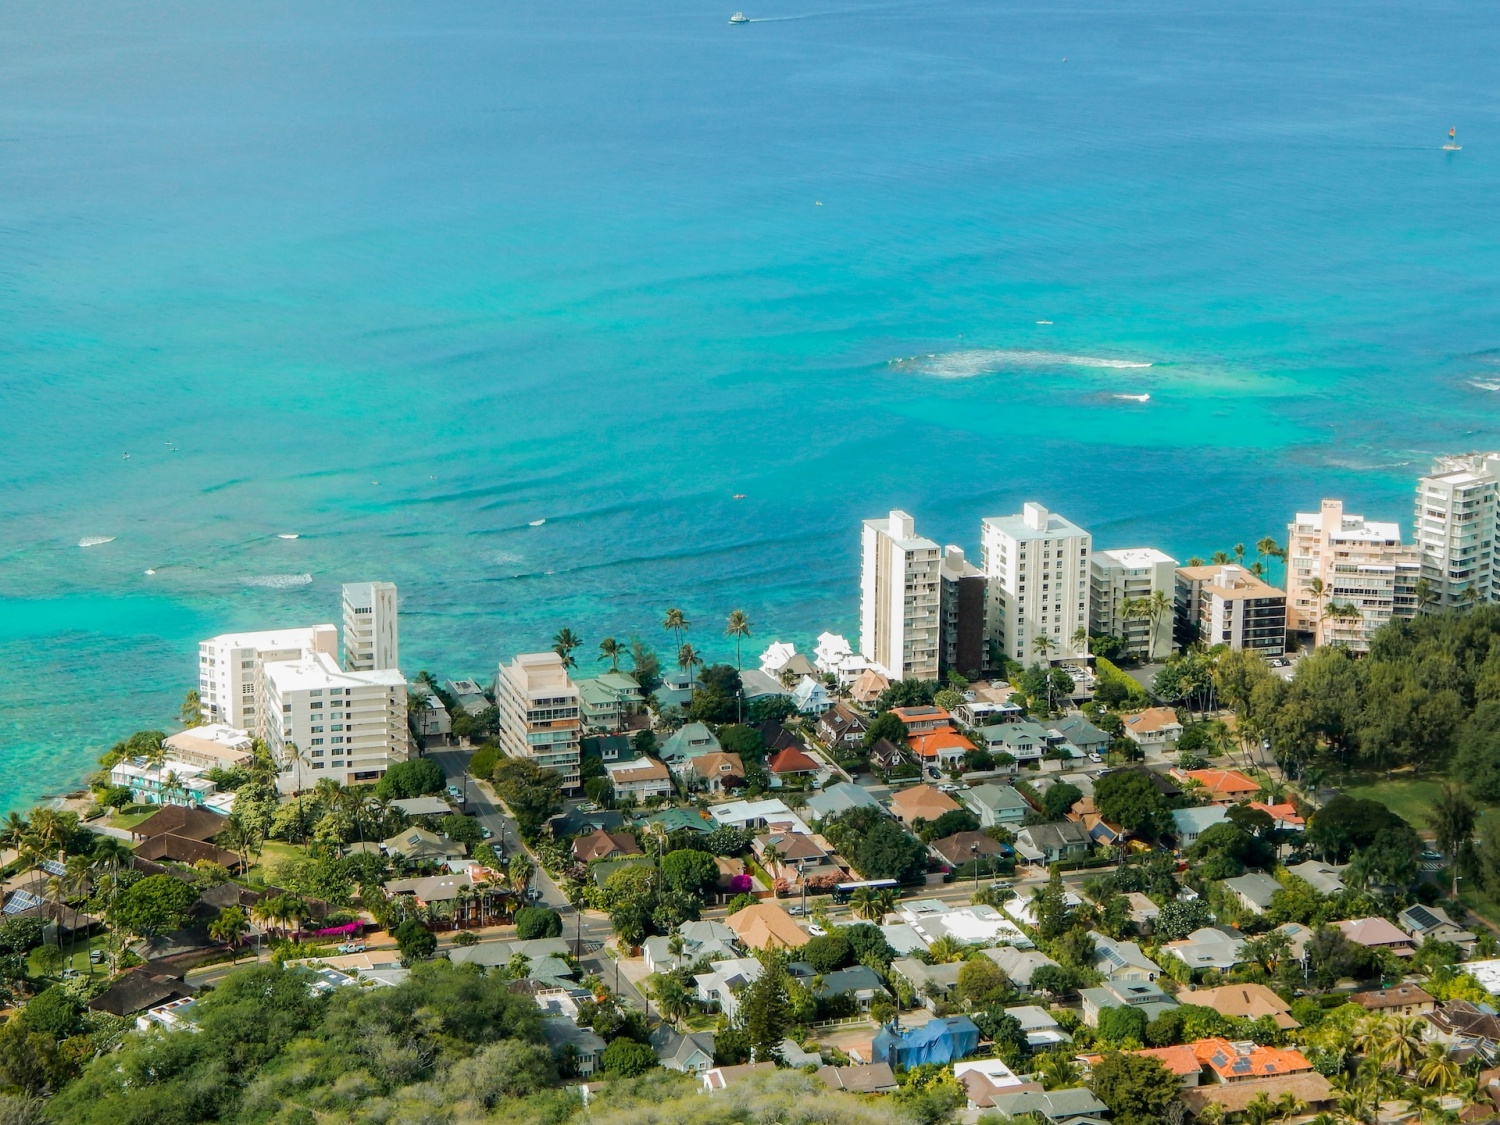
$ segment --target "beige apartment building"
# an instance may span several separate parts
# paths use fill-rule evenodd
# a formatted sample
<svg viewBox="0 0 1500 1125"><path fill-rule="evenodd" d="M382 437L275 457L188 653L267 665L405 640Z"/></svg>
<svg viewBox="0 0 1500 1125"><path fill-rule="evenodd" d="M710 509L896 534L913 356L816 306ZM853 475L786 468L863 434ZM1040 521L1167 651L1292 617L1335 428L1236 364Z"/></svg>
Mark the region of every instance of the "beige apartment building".
<svg viewBox="0 0 1500 1125"><path fill-rule="evenodd" d="M1430 472L1418 480L1413 530L1429 605L1434 609L1463 608L1472 604L1496 600L1494 553L1500 502L1500 453L1489 452L1439 458Z"/></svg>
<svg viewBox="0 0 1500 1125"><path fill-rule="evenodd" d="M1266 583L1243 567L1232 564L1177 568L1176 616L1179 642L1185 643L1195 637L1210 647L1223 644L1234 650L1250 650L1267 657L1278 657L1284 655L1287 620L1287 593Z"/></svg>
<svg viewBox="0 0 1500 1125"><path fill-rule="evenodd" d="M941 624L940 611L940 569L942 561L938 543L916 535L914 519L904 511L894 510L885 518L865 520L862 526L861 604L860 654L892 679L909 677L932 681L938 677Z"/></svg>
<svg viewBox="0 0 1500 1125"><path fill-rule="evenodd" d="M983 569L987 582L986 633L999 653L1026 664L1041 657L1037 637L1047 638L1047 661L1079 661L1087 656L1087 645L1076 637L1087 630L1090 583L1089 558L1092 542L1089 532L1040 504L1028 501L1020 514L985 518L980 526Z"/></svg>
<svg viewBox="0 0 1500 1125"><path fill-rule="evenodd" d="M508 664L501 665L494 686L500 725L499 740L503 751L511 757L528 758L562 776L564 790L575 791L580 787L581 702L578 690L570 679L561 657L553 652L519 654Z"/></svg>
<svg viewBox="0 0 1500 1125"><path fill-rule="evenodd" d="M1313 635L1315 645L1342 644L1354 651L1368 651L1371 634L1394 617L1411 617L1417 610L1416 584L1422 570L1416 545L1403 545L1399 523L1368 520L1359 515L1345 514L1342 501L1324 499L1318 512L1298 513L1288 528L1288 585L1287 624L1289 629Z"/></svg>
<svg viewBox="0 0 1500 1125"><path fill-rule="evenodd" d="M1089 601L1091 633L1121 637L1126 652L1143 660L1164 660L1173 651L1172 622L1177 560L1153 547L1095 551L1091 559ZM1165 610L1153 617L1145 608L1157 593L1163 595ZM1141 606L1141 610L1127 616L1132 605Z"/></svg>

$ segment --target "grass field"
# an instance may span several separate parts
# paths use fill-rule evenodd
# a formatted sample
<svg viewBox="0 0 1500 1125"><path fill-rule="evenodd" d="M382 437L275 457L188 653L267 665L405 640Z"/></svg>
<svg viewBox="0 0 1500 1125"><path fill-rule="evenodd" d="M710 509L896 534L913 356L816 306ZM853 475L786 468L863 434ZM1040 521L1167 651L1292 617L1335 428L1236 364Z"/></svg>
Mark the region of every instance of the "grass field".
<svg viewBox="0 0 1500 1125"><path fill-rule="evenodd" d="M1435 778L1417 778L1397 776L1390 780L1376 775L1351 776L1345 783L1338 786L1342 792L1354 798L1374 800L1383 804L1399 815L1421 833L1428 829L1428 812L1442 788L1442 782Z"/></svg>
<svg viewBox="0 0 1500 1125"><path fill-rule="evenodd" d="M245 880L248 884L265 886L269 878L268 872L270 867L281 860L293 858L301 858L305 856L305 850L299 846L276 841L265 841L261 855L245 874Z"/></svg>

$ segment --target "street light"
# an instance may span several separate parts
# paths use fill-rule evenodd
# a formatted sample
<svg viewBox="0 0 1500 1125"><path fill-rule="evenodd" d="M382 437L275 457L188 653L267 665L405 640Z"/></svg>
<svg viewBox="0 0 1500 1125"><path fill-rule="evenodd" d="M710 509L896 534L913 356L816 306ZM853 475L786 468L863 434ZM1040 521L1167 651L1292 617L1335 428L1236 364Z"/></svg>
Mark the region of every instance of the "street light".
<svg viewBox="0 0 1500 1125"><path fill-rule="evenodd" d="M806 918L806 893L805 870L805 860L798 859L797 868L799 879L799 884L801 891L801 897L802 915Z"/></svg>
<svg viewBox="0 0 1500 1125"><path fill-rule="evenodd" d="M978 890L979 879L978 856L979 849L977 842L971 844L970 848L974 870L974 883L976 895Z"/></svg>

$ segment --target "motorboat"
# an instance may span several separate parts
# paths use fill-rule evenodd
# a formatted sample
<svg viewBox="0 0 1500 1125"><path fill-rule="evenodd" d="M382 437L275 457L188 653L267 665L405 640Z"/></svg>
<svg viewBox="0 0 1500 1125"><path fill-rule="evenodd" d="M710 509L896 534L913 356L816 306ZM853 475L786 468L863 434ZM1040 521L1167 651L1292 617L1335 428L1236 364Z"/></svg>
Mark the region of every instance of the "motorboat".
<svg viewBox="0 0 1500 1125"><path fill-rule="evenodd" d="M749 18L742 12L736 12L728 21L732 24L744 24L750 22Z"/></svg>

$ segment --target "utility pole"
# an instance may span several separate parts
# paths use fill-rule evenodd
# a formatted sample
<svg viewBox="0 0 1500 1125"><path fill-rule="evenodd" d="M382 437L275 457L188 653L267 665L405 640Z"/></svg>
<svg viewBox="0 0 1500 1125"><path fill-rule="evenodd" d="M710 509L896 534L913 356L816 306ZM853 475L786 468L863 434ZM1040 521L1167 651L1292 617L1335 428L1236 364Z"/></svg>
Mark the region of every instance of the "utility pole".
<svg viewBox="0 0 1500 1125"><path fill-rule="evenodd" d="M974 870L974 888L977 895L979 882L978 854L979 850L977 843L971 843L970 848Z"/></svg>

